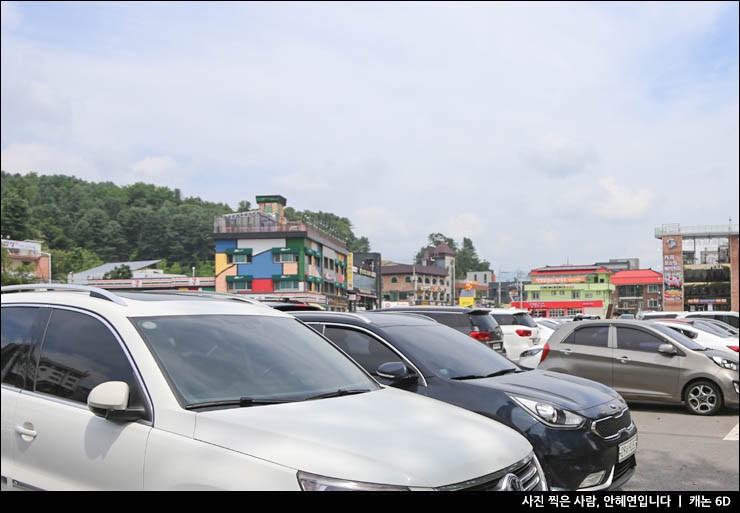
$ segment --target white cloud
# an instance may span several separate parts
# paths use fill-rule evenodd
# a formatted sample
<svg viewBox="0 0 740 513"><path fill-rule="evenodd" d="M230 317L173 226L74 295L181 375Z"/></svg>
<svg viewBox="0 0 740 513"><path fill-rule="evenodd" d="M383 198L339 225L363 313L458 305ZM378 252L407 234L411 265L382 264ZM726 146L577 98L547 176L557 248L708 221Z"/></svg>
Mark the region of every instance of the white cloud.
<svg viewBox="0 0 740 513"><path fill-rule="evenodd" d="M151 156L143 159L129 166L139 177L146 178L159 182L163 179L171 178L175 177L180 170L180 167L172 157L168 156Z"/></svg>
<svg viewBox="0 0 740 513"><path fill-rule="evenodd" d="M39 174L62 174L75 176L82 179L92 181L101 180L101 175L96 165L89 159L38 143L12 144L0 152L1 169L7 172L25 174L31 172L35 172Z"/></svg>
<svg viewBox="0 0 740 513"><path fill-rule="evenodd" d="M644 217L647 211L652 204L652 200L655 195L654 192L646 189L632 189L618 185L613 177L607 177L598 182L607 196L594 200L594 204L593 209L596 214L603 218L610 220L638 220Z"/></svg>
<svg viewBox="0 0 740 513"><path fill-rule="evenodd" d="M589 171L590 167L598 160L596 150L589 144L583 141L577 141L555 133L548 133L543 138L538 146L526 148L521 151L521 155L525 164L530 166L537 170L556 177L562 177L575 175Z"/></svg>

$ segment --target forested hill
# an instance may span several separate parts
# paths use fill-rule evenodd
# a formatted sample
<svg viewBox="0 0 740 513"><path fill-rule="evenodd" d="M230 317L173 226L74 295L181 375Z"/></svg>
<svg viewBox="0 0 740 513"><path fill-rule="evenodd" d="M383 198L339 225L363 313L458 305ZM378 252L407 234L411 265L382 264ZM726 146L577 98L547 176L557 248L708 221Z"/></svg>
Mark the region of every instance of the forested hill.
<svg viewBox="0 0 740 513"><path fill-rule="evenodd" d="M44 249L51 252L54 278L64 280L68 272L77 272L107 262L156 259L163 259L167 271L189 274L193 265L199 275L213 275L214 244L212 237L214 217L235 211L226 204L209 202L196 198L181 198L180 190L140 183L121 187L109 182L93 183L65 175L12 174L2 171L1 215L2 237L17 240L44 240ZM348 219L327 215L343 222L340 231L349 231L351 241L356 241ZM249 207L249 201L241 201L240 208Z"/></svg>

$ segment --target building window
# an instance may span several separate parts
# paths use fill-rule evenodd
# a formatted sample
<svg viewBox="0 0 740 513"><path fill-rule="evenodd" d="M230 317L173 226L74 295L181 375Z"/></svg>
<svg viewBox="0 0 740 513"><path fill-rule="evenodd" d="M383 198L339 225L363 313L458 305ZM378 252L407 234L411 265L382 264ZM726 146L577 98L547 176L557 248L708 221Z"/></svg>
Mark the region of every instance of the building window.
<svg viewBox="0 0 740 513"><path fill-rule="evenodd" d="M227 290L250 290L251 288L251 283L247 281L237 281L235 282L227 282Z"/></svg>
<svg viewBox="0 0 740 513"><path fill-rule="evenodd" d="M397 283L398 281L397 277L391 277L391 283Z"/></svg>
<svg viewBox="0 0 740 513"><path fill-rule="evenodd" d="M572 299L580 299L580 291L573 291L572 295Z"/></svg>
<svg viewBox="0 0 740 513"><path fill-rule="evenodd" d="M297 262L297 255L293 253L277 253L273 255L273 263L282 263Z"/></svg>
<svg viewBox="0 0 740 513"><path fill-rule="evenodd" d="M411 278L410 276L406 276L405 278L405 282L407 283L411 283Z"/></svg>
<svg viewBox="0 0 740 513"><path fill-rule="evenodd" d="M537 300L541 299L540 298L540 293L538 292L531 292L531 298Z"/></svg>
<svg viewBox="0 0 740 513"><path fill-rule="evenodd" d="M584 313L583 312L582 309L578 308L568 308L567 311L567 315L570 316L571 316Z"/></svg>
<svg viewBox="0 0 740 513"><path fill-rule="evenodd" d="M660 286L656 284L652 285L648 285L648 293L659 293L660 291Z"/></svg>
<svg viewBox="0 0 740 513"><path fill-rule="evenodd" d="M296 290L299 288L299 284L298 280L280 280L275 282L275 290Z"/></svg>
<svg viewBox="0 0 740 513"><path fill-rule="evenodd" d="M648 302L648 307L651 308L659 308L660 306L660 304L659 300L655 299L649 299Z"/></svg>

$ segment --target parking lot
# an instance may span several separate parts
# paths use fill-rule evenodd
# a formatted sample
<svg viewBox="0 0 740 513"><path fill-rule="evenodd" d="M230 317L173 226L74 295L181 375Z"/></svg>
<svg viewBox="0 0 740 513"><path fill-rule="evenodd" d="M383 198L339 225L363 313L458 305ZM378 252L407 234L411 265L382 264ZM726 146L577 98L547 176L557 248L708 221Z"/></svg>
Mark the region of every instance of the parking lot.
<svg viewBox="0 0 740 513"><path fill-rule="evenodd" d="M739 491L738 451L738 412L725 409L715 416L703 417L689 414L681 407L630 405L633 419L638 428L639 440L636 473L623 489L629 491Z"/></svg>

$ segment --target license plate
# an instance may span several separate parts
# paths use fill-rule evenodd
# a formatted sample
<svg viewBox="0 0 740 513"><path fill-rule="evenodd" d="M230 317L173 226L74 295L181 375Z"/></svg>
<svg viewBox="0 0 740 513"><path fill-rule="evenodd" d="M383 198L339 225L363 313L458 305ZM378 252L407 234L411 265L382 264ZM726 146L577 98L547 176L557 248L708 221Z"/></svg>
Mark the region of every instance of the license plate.
<svg viewBox="0 0 740 513"><path fill-rule="evenodd" d="M492 349L493 349L500 352L502 349L502 343L500 342L495 342L491 344Z"/></svg>
<svg viewBox="0 0 740 513"><path fill-rule="evenodd" d="M618 446L618 462L622 462L624 460L628 458L636 452L637 446L637 434L632 437Z"/></svg>

